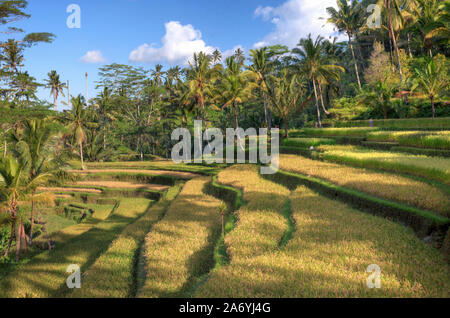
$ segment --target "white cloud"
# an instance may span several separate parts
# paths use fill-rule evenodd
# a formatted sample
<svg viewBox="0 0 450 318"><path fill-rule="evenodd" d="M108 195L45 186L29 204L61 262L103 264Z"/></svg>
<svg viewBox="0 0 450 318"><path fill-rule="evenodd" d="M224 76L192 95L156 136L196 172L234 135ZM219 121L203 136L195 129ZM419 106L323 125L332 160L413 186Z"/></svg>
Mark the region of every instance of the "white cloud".
<svg viewBox="0 0 450 318"><path fill-rule="evenodd" d="M298 44L300 38L306 37L310 32L314 38L318 35L326 37L337 35L331 24L326 24L327 13L326 8L331 6L336 7L336 0L288 0L278 7L258 7L255 11L255 16L260 17L265 21L269 21L275 26L273 31L266 36L260 41L254 44L254 47L261 47L269 45L280 44L287 45L292 48Z"/></svg>
<svg viewBox="0 0 450 318"><path fill-rule="evenodd" d="M82 61L84 63L90 63L94 64L101 63L106 63L107 61L103 56L101 52L102 51L94 50L93 51L89 51L79 60Z"/></svg>
<svg viewBox="0 0 450 318"><path fill-rule="evenodd" d="M166 33L162 39L162 47L156 47L155 45L143 44L131 52L129 57L130 61L135 62L155 63L160 62L166 62L170 64L175 64L179 63L186 64L192 58L193 54L201 51L210 54L216 49L207 45L202 39L202 35L200 31L195 29L192 25L181 25L181 23L177 21L172 21L165 24Z"/></svg>

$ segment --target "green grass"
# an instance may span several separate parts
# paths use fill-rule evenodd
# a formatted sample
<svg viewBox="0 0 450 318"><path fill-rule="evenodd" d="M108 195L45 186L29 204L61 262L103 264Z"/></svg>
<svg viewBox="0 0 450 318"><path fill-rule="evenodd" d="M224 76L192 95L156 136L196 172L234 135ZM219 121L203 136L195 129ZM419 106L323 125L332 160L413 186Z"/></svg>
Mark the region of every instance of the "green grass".
<svg viewBox="0 0 450 318"><path fill-rule="evenodd" d="M367 134L367 140L372 141L378 141L397 142L401 146L422 148L426 148L448 150L450 149L450 131L431 132L409 131L380 131Z"/></svg>
<svg viewBox="0 0 450 318"><path fill-rule="evenodd" d="M345 136L350 137L365 137L367 134L378 130L378 128L364 127L360 128L327 128L321 129L307 128L300 130L305 136L324 137L341 137Z"/></svg>
<svg viewBox="0 0 450 318"><path fill-rule="evenodd" d="M443 118L434 118L436 119L428 118L400 119L374 120L373 122L375 127L391 129L408 129L435 130L450 129L450 118L441 117ZM342 122L335 124L339 127L369 127L369 120L364 120L362 121L354 121Z"/></svg>
<svg viewBox="0 0 450 318"><path fill-rule="evenodd" d="M379 169L399 173L403 173L421 177L440 182L450 186L450 159L445 158L431 157L420 155L413 155L383 151L369 150L364 148L349 146L321 146L319 150L323 150L322 158L329 161L346 164L359 167Z"/></svg>
<svg viewBox="0 0 450 318"><path fill-rule="evenodd" d="M71 291L66 285L66 280L68 276L66 272L67 268L70 264L76 264L80 266L83 274L92 265L100 254L106 250L111 243L121 232L127 224L129 224L144 214L148 207L152 202L146 199L134 198L126 198L121 200L120 205L109 218L96 224L92 227L62 244L57 241L55 250L44 252L34 257L26 263L20 266L0 281L0 297L30 297L37 298L64 297Z"/></svg>
<svg viewBox="0 0 450 318"><path fill-rule="evenodd" d="M309 148L312 146L314 147L322 145L332 145L336 144L336 141L332 139L322 138L291 138L287 139L283 139L282 146L291 147Z"/></svg>

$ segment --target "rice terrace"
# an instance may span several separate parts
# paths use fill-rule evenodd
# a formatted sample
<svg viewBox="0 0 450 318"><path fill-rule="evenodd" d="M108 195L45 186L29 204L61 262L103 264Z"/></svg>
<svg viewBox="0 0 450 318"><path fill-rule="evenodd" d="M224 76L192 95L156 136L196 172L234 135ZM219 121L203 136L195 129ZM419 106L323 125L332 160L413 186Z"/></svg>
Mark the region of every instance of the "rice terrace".
<svg viewBox="0 0 450 318"><path fill-rule="evenodd" d="M45 0L1 0L0 5L1 36L0 51L0 298L160 298L205 299L362 298L450 298L450 187L449 0L333 0L317 2L301 0L266 1L248 0L235 17L235 25L224 32L229 7L217 1L115 1L111 2L79 0L75 4ZM112 13L123 15L126 32L106 22ZM242 307L236 311L266 311L269 307ZM205 305L191 310L213 310ZM210 14L198 12L204 4Z"/></svg>

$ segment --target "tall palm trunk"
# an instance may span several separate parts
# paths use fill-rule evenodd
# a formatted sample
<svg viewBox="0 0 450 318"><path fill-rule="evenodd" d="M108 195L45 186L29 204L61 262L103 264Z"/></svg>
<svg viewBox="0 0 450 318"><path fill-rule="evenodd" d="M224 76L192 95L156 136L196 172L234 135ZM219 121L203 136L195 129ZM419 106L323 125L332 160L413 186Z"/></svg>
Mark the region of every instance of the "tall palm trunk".
<svg viewBox="0 0 450 318"><path fill-rule="evenodd" d="M29 238L30 238L29 243L30 247L32 244L33 236L34 224L35 206L35 202L34 198L35 194L35 190L32 191L31 206L31 222L30 233Z"/></svg>
<svg viewBox="0 0 450 318"><path fill-rule="evenodd" d="M326 115L330 115L330 114L327 110L325 106L324 101L322 89L320 83L318 83L319 92L321 101L321 104L322 108Z"/></svg>
<svg viewBox="0 0 450 318"><path fill-rule="evenodd" d="M271 118L270 111L268 105L268 100L267 96L265 92L263 92L264 109L265 115L265 120L267 125L267 129L270 131L272 123L271 122Z"/></svg>
<svg viewBox="0 0 450 318"><path fill-rule="evenodd" d="M432 94L430 97L430 100L432 108L432 117L434 120L435 116L435 110L434 97Z"/></svg>
<svg viewBox="0 0 450 318"><path fill-rule="evenodd" d="M4 152L3 157L5 158L7 154L7 144L6 135L5 133L4 148Z"/></svg>
<svg viewBox="0 0 450 318"><path fill-rule="evenodd" d="M235 129L239 128L238 117L237 106L235 102L233 102L234 115L235 121Z"/></svg>
<svg viewBox="0 0 450 318"><path fill-rule="evenodd" d="M359 74L359 70L354 50L350 33L347 33L349 40L349 46L351 50L352 54L353 64L354 62L355 71L357 78L358 84L360 89L362 88Z"/></svg>
<svg viewBox="0 0 450 318"><path fill-rule="evenodd" d="M79 144L80 150L81 167L82 170L85 170L84 164L83 149L83 141L81 140Z"/></svg>
<svg viewBox="0 0 450 318"><path fill-rule="evenodd" d="M393 45L395 52L397 63L398 70L401 84L403 81L403 75L401 61L400 62L399 48L397 42L397 41L393 27L391 16L391 0L385 0L385 4L388 11L387 13L388 21L388 25L390 36L392 40Z"/></svg>
<svg viewBox="0 0 450 318"><path fill-rule="evenodd" d="M288 138L288 134L287 119L287 114L283 114L283 122L285 133L284 137L287 138Z"/></svg>
<svg viewBox="0 0 450 318"><path fill-rule="evenodd" d="M312 78L313 82L315 98L316 108L317 112L317 116L319 128L322 128L322 126L319 106L317 90L316 85L315 77Z"/></svg>

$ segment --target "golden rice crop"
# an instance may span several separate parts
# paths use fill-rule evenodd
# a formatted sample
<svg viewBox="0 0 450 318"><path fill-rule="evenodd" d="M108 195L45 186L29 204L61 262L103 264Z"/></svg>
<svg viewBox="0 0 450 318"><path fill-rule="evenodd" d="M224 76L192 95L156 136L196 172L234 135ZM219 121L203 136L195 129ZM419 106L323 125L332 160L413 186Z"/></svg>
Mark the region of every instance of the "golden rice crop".
<svg viewBox="0 0 450 318"><path fill-rule="evenodd" d="M296 230L292 238L285 247L260 255L244 258L233 259L230 265L213 272L210 278L198 291L196 296L201 297L245 298L276 297L286 298L297 297L448 297L450 288L449 268L442 254L419 240L410 229L384 219L359 212L341 203L323 197L304 187L300 187L290 196L293 215L296 225ZM371 273L365 272L370 264L377 264L381 270L381 289L367 287L367 279Z"/></svg>
<svg viewBox="0 0 450 318"><path fill-rule="evenodd" d="M125 228L118 238L113 241L107 251L105 251L85 273L82 288L75 290L69 297L80 297L91 298L95 297L108 298L126 298L134 295L136 286L133 286L133 276L135 270L134 266L135 256L140 244L153 225L161 218L171 201L177 194L181 185L170 188L168 195L159 202L153 206L139 219Z"/></svg>
<svg viewBox="0 0 450 318"><path fill-rule="evenodd" d="M147 209L151 201L146 199L136 198L130 199L122 199L120 205L116 210L113 215L106 220L97 224L85 232L63 244L56 244L56 250L44 252L34 257L28 262L18 267L16 270L0 281L0 297L16 297L21 298L28 297L39 298L62 297L71 291L66 285L66 280L69 274L65 273L70 264L76 264L80 266L82 272L92 264L101 252L104 251L122 230L125 226L143 214Z"/></svg>
<svg viewBox="0 0 450 318"><path fill-rule="evenodd" d="M212 258L215 240L214 238L220 230L220 222L219 207L222 202L210 196L203 194L203 188L210 178L202 177L188 181L178 197L171 204L163 220L156 224L145 238L145 249L144 253L145 267L145 282L137 296L146 298L159 297L167 297L182 296L197 277L207 272L212 265Z"/></svg>
<svg viewBox="0 0 450 318"><path fill-rule="evenodd" d="M320 146L321 150L325 151L322 155L324 159L340 163L348 164L363 167L372 168L390 171L408 174L442 182L446 184L450 185L450 159L437 157L429 157L422 155L415 155L373 150L352 146L325 146Z"/></svg>
<svg viewBox="0 0 450 318"><path fill-rule="evenodd" d="M225 242L228 247L228 252L232 259L260 254L273 249L277 247L282 237L286 230L286 220L282 214L283 207L289 194L289 190L283 186L263 179L259 174L259 168L251 165L235 165L221 172L218 176L218 182L230 186L243 190L243 199L248 203L237 212L239 220L235 229L226 237Z"/></svg>
<svg viewBox="0 0 450 318"><path fill-rule="evenodd" d="M404 203L421 208L437 212L444 215L450 215L450 200L449 196L446 192L439 188L423 182L400 176L388 173L376 172L360 168L355 168L332 163L317 161L294 155L280 155L280 168L287 171L294 172L327 180L336 184L364 192L383 198Z"/></svg>

